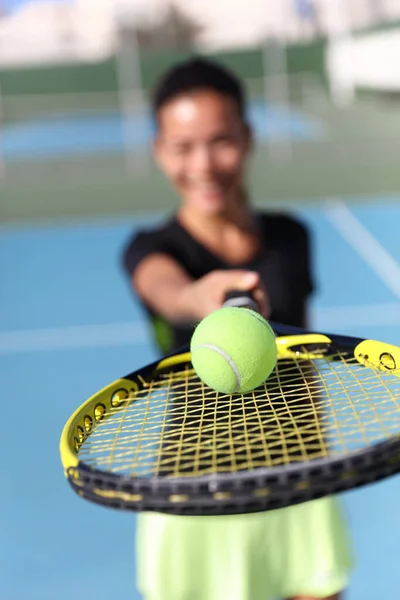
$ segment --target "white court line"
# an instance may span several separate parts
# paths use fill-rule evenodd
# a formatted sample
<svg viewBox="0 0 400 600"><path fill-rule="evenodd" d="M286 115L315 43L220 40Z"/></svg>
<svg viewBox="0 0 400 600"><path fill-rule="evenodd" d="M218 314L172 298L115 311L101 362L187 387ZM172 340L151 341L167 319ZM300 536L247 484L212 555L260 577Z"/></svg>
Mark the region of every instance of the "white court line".
<svg viewBox="0 0 400 600"><path fill-rule="evenodd" d="M131 322L50 328L7 331L0 332L0 355L26 354L58 351L131 346L139 346L151 342L151 334L146 322L139 320ZM359 327L389 325L400 325L400 302L369 305L316 308L312 310L312 321L318 323L318 327L324 327L330 332L339 333L348 328ZM329 327L325 327L324 323L329 323Z"/></svg>
<svg viewBox="0 0 400 600"><path fill-rule="evenodd" d="M375 273L386 285L393 293L396 297L400 299L400 265L394 258L380 243L362 224L354 215L343 201L339 199L333 199L326 202L324 212L326 217L329 221L342 236L345 240L370 267Z"/></svg>

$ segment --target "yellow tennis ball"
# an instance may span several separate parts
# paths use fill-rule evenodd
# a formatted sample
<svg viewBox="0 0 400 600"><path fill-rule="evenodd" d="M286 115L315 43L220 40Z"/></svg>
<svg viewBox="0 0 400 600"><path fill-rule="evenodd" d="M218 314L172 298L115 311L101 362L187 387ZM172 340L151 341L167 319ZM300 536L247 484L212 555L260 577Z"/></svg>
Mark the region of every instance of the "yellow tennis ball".
<svg viewBox="0 0 400 600"><path fill-rule="evenodd" d="M266 320L256 312L245 308L231 307L224 307L210 314L199 323L194 332L191 341L191 357L193 366L197 374L208 386L221 393L245 393L252 390L262 384L269 376L276 365L277 357L277 347L274 332Z"/></svg>

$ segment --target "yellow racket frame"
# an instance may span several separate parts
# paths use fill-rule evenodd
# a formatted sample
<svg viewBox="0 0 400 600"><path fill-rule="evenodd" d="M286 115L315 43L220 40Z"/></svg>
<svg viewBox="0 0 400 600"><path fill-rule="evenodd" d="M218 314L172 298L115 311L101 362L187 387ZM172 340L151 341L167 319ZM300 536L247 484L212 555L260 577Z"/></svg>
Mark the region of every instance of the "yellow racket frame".
<svg viewBox="0 0 400 600"><path fill-rule="evenodd" d="M121 409L124 405L132 403L140 390L145 390L148 384L142 370L132 375L132 379L123 378L116 380L95 394L77 409L68 420L62 432L60 443L60 454L63 467L66 477L70 467L76 467L79 463L79 448L99 422ZM326 334L308 333L298 335L278 336L276 339L278 351L278 360L294 358L300 360L327 358L328 350L332 340ZM368 368L389 372L400 377L400 348L386 343L373 340L363 340L357 344L353 350L354 356L358 362ZM184 364L190 365L191 357L190 351L162 359L155 366L155 373ZM307 346L317 346L316 349L307 350Z"/></svg>

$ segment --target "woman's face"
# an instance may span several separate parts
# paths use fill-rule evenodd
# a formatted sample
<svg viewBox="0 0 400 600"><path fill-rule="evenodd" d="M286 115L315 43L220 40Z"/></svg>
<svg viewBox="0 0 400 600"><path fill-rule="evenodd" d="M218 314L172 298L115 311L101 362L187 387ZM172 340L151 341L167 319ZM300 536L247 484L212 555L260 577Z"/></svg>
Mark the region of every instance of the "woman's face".
<svg viewBox="0 0 400 600"><path fill-rule="evenodd" d="M235 102L229 98L212 91L205 90L179 96L162 107L158 115L159 129L155 144L155 152L158 164L175 187L185 202L198 212L213 215L223 212L239 200L245 164L250 148L251 136L248 128L241 118Z"/></svg>

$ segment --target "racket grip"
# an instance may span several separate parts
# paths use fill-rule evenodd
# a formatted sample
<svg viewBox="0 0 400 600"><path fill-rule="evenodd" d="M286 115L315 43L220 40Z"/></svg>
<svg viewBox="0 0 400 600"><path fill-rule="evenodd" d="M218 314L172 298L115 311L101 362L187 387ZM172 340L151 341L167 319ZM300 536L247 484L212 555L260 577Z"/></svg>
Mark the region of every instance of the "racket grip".
<svg viewBox="0 0 400 600"><path fill-rule="evenodd" d="M260 312L260 308L258 304L255 300L251 291L230 290L225 296L223 306L226 307L237 307L250 309L257 312Z"/></svg>

